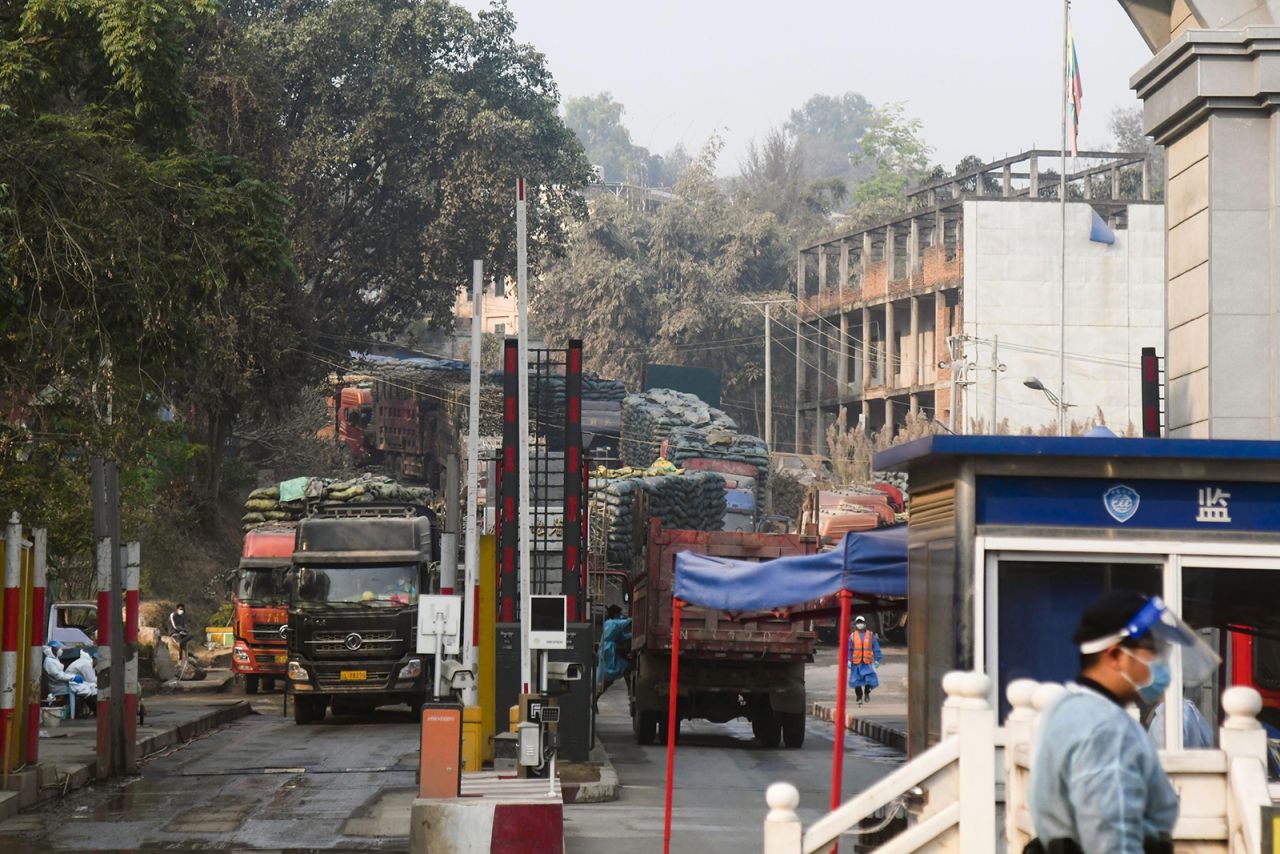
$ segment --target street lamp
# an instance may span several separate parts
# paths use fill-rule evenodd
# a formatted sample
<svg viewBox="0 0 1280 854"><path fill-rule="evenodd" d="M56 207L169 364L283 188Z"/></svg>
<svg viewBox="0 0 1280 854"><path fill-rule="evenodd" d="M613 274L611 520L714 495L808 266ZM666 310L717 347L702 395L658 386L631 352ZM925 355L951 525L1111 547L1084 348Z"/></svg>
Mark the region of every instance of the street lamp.
<svg viewBox="0 0 1280 854"><path fill-rule="evenodd" d="M1062 420L1065 421L1065 410L1073 405L1063 401L1049 389L1045 386L1039 378L1034 376L1024 379L1023 385L1030 389L1042 392L1055 407L1060 412Z"/></svg>

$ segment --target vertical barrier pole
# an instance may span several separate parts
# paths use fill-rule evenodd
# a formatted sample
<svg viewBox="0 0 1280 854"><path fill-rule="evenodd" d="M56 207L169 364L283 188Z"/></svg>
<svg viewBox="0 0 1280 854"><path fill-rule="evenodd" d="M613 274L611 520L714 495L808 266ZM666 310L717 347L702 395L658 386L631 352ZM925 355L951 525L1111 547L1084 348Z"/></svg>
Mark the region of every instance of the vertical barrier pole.
<svg viewBox="0 0 1280 854"><path fill-rule="evenodd" d="M673 596L672 638L667 735L667 763L665 787L664 822L664 854L669 854L670 850L672 815L675 748L677 728L677 698L680 630L683 601Z"/></svg>
<svg viewBox="0 0 1280 854"><path fill-rule="evenodd" d="M40 714L40 692L43 663L42 647L45 637L47 570L47 529L34 529L32 533L33 547L33 566L31 600L31 628L28 670L27 741L27 761L34 764L38 761Z"/></svg>
<svg viewBox="0 0 1280 854"><path fill-rule="evenodd" d="M126 773L133 773L138 766L136 737L138 714L138 641L139 615L140 553L140 543L135 541L127 544L125 548L125 570L126 578L124 635L125 639L125 674L123 708L125 740L123 747Z"/></svg>
<svg viewBox="0 0 1280 854"><path fill-rule="evenodd" d="M18 639L15 658L17 671L14 713L13 740L14 768L23 767L30 762L28 747L29 721L28 705L32 696L30 685L30 656L27 651L33 620L31 591L33 587L34 554L32 541L22 540L18 593Z"/></svg>
<svg viewBox="0 0 1280 854"><path fill-rule="evenodd" d="M830 798L830 807L833 811L840 806L842 799L842 780L846 724L847 689L849 676L849 650L852 592L843 588L839 593L840 605L840 621L838 637L840 645L836 692L835 726L832 771L832 788Z"/></svg>
<svg viewBox="0 0 1280 854"><path fill-rule="evenodd" d="M111 773L111 730L110 685L108 680L103 678L103 671L110 663L110 589L113 541L109 536L98 539L96 556L97 576L97 638L98 660L96 665L98 688L96 723L96 739L97 773L100 779L109 777Z"/></svg>
<svg viewBox="0 0 1280 854"><path fill-rule="evenodd" d="M0 635L0 766L6 776L13 768L12 760L15 734L15 712L17 688L17 654L19 635L19 604L18 600L22 551L22 535L20 517L15 510L11 515L5 533L5 555L3 609L3 629Z"/></svg>

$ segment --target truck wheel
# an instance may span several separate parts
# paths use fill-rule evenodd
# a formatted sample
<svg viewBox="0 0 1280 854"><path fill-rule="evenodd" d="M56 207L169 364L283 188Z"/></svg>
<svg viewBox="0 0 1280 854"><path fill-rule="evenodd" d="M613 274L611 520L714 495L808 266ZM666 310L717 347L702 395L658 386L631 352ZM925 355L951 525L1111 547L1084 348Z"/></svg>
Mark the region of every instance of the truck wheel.
<svg viewBox="0 0 1280 854"><path fill-rule="evenodd" d="M268 677L262 677L261 682L263 691L267 693L274 693L276 687L274 678Z"/></svg>
<svg viewBox="0 0 1280 854"><path fill-rule="evenodd" d="M247 674L243 676L243 686L245 695L252 695L258 693L259 683L259 677L255 675L249 675Z"/></svg>
<svg viewBox="0 0 1280 854"><path fill-rule="evenodd" d="M772 749L777 748L781 742L782 734L782 725L774 714L771 708L765 708L757 711L751 722L753 733L764 747Z"/></svg>
<svg viewBox="0 0 1280 854"><path fill-rule="evenodd" d="M664 745L668 743L668 723L666 714L660 714L657 730L658 742ZM677 716L675 727L674 739L678 743L681 725L681 719Z"/></svg>
<svg viewBox="0 0 1280 854"><path fill-rule="evenodd" d="M636 743L640 745L652 745L657 737L660 717L658 712L638 711L633 716L633 727Z"/></svg>
<svg viewBox="0 0 1280 854"><path fill-rule="evenodd" d="M324 719L327 704L325 698L315 697L295 697L294 710L294 716L295 724L302 725L310 724Z"/></svg>
<svg viewBox="0 0 1280 854"><path fill-rule="evenodd" d="M803 746L806 730L806 717L804 713L787 713L781 715L781 727L783 740L787 748L798 749Z"/></svg>

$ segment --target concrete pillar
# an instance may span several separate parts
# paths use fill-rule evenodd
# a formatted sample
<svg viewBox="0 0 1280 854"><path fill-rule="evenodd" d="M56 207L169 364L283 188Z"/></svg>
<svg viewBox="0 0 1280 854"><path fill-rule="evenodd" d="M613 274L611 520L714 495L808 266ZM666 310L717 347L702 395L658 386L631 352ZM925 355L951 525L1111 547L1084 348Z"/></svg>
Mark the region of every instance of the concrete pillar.
<svg viewBox="0 0 1280 854"><path fill-rule="evenodd" d="M977 196L981 197L985 195L984 178L986 177L981 173L975 176L975 191Z"/></svg>
<svg viewBox="0 0 1280 854"><path fill-rule="evenodd" d="M873 346L873 332L870 309L865 307L861 309L863 338L863 351L861 384L864 396L872 384L873 368L875 353Z"/></svg>
<svg viewBox="0 0 1280 854"><path fill-rule="evenodd" d="M1039 194L1039 185L1038 156L1032 155L1029 159L1028 163L1029 175L1029 198L1037 198Z"/></svg>
<svg viewBox="0 0 1280 854"><path fill-rule="evenodd" d="M827 254L825 246L820 246L817 251L818 255L817 273L818 279L818 293L821 295L827 288Z"/></svg>
<svg viewBox="0 0 1280 854"><path fill-rule="evenodd" d="M813 453L820 455L826 455L826 438L823 411L821 405L815 405L814 411L815 425L815 433Z"/></svg>
<svg viewBox="0 0 1280 854"><path fill-rule="evenodd" d="M804 351L801 319L802 305L805 289L806 263L803 252L797 252L797 259L796 290L797 294L796 331L795 351L796 355L795 374L795 441L797 453L799 451L801 428L801 403L803 399L805 373L804 368Z"/></svg>
<svg viewBox="0 0 1280 854"><path fill-rule="evenodd" d="M909 330L910 341L907 351L906 367L907 377L906 383L910 388L920 384L920 355L921 351L919 333L919 297L913 296L909 298L910 312Z"/></svg>
<svg viewBox="0 0 1280 854"><path fill-rule="evenodd" d="M1144 102L1145 131L1167 150L1166 273L1167 424L1169 437L1280 439L1280 366L1266 343L1280 340L1280 187L1280 150L1274 142L1280 132L1280 119L1269 106L1280 94L1280 45L1275 27L1250 27L1243 30L1192 30L1184 33L1134 75L1132 84Z"/></svg>
<svg viewBox="0 0 1280 854"><path fill-rule="evenodd" d="M895 435L895 424L894 413L895 405L891 396L887 395L883 400L884 410L884 425L885 435L891 437Z"/></svg>
<svg viewBox="0 0 1280 854"><path fill-rule="evenodd" d="M847 241L841 239L838 265L839 323L839 335L836 376L837 388L837 401L842 399L848 395L848 382L849 340L848 317L844 302L845 291L849 270L849 249Z"/></svg>
<svg viewBox="0 0 1280 854"><path fill-rule="evenodd" d="M1120 170L1116 167L1112 167L1110 171L1111 187L1111 199L1119 199L1121 194L1120 179Z"/></svg>
<svg viewBox="0 0 1280 854"><path fill-rule="evenodd" d="M872 263L873 251L873 241L871 231L867 231L862 234L863 242L861 261L863 289L865 290L868 280L867 275L869 267Z"/></svg>
<svg viewBox="0 0 1280 854"><path fill-rule="evenodd" d="M919 411L919 398L918 394L914 392L910 394L910 402L909 411L911 416L916 416Z"/></svg>
<svg viewBox="0 0 1280 854"><path fill-rule="evenodd" d="M1002 182L1002 196L1009 197L1012 193L1012 169L1010 164L1003 167Z"/></svg>
<svg viewBox="0 0 1280 854"><path fill-rule="evenodd" d="M935 212L935 225L933 235L933 246L940 250L945 250L945 232L946 220L944 212L940 209Z"/></svg>
<svg viewBox="0 0 1280 854"><path fill-rule="evenodd" d="M898 387L897 343L895 337L894 309L892 301L887 301L884 306L885 312L885 350L886 358L885 362L886 368L885 374L886 378L885 385L890 389Z"/></svg>
<svg viewBox="0 0 1280 854"><path fill-rule="evenodd" d="M910 222L910 228L908 242L908 279L913 283L921 270L920 243L920 228L918 218L913 218Z"/></svg>
<svg viewBox="0 0 1280 854"><path fill-rule="evenodd" d="M887 226L884 231L885 236L884 241L885 277L886 285L895 280L896 242L895 228L892 226Z"/></svg>

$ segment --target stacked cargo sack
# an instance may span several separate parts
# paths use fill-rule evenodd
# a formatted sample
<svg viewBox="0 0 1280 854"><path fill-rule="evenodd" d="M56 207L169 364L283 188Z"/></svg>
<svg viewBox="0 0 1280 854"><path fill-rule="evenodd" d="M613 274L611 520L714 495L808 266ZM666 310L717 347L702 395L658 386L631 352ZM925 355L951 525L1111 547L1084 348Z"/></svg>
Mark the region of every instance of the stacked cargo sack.
<svg viewBox="0 0 1280 854"><path fill-rule="evenodd" d="M241 519L245 532L266 524L302 519L309 505L332 503L344 504L399 503L425 506L433 496L429 488L403 485L386 476L364 474L357 477L343 480L311 477L302 477L289 480L277 485L252 490L244 505L245 512Z"/></svg>
<svg viewBox="0 0 1280 854"><path fill-rule="evenodd" d="M667 389L652 389L642 393L628 395L622 403L621 457L625 465L636 467L647 466L662 454L662 445L675 429L689 427L724 430L737 433L737 423L721 410L710 406L694 395Z"/></svg>
<svg viewBox="0 0 1280 854"><path fill-rule="evenodd" d="M597 469L590 481L590 500L592 513L602 513L605 520L606 556L609 563L626 563L634 558L632 536L636 521L636 496L642 492L648 496L648 517L661 519L664 527L688 530L715 531L722 529L725 510L725 482L723 477L713 472L683 471L665 460L659 460L649 468ZM647 527L648 519L639 520Z"/></svg>
<svg viewBox="0 0 1280 854"><path fill-rule="evenodd" d="M757 437L718 427L683 427L673 429L667 439L667 456L675 465L682 465L685 461L698 458L720 460L747 464L755 469L756 506L763 506L769 468L769 450L764 441Z"/></svg>

